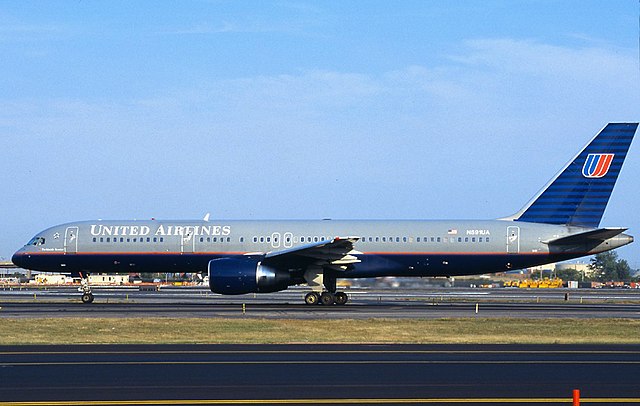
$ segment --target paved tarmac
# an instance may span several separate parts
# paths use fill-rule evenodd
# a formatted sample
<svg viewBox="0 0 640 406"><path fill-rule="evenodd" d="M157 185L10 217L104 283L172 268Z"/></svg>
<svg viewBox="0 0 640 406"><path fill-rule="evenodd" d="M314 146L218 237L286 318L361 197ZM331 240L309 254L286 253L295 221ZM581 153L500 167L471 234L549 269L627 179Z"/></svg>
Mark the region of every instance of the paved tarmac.
<svg viewBox="0 0 640 406"><path fill-rule="evenodd" d="M512 317L533 319L544 318L565 318L569 319L600 318L615 318L640 319L640 305L599 305L553 304L485 303L477 306L471 303L429 303L421 304L411 303L390 305L386 304L356 304L344 306L315 306L284 304L254 303L243 306L239 304L182 303L178 304L146 303L96 303L89 305L78 303L0 303L0 318L51 318L74 317L111 318L146 317L189 318L256 318L279 319L360 319L381 318L404 319L467 318L491 318Z"/></svg>
<svg viewBox="0 0 640 406"><path fill-rule="evenodd" d="M242 317L308 319L324 318L339 319L349 318L360 319L380 317L389 318L498 317L541 318L617 318L640 319L640 290L532 290L510 289L470 289L448 288L417 290L354 290L349 292L351 299L347 306L309 306L302 303L306 290L294 289L270 294L231 296L214 295L204 289L165 289L147 292L129 288L95 289L96 301L92 304L81 304L77 290L71 288L0 290L0 318L59 317L213 317L233 318Z"/></svg>
<svg viewBox="0 0 640 406"><path fill-rule="evenodd" d="M451 404L571 404L572 391L579 388L584 402L607 404L639 404L640 346L517 345L173 345L84 345L80 346L34 346L0 347L0 405L121 405L144 404L180 405L187 404Z"/></svg>

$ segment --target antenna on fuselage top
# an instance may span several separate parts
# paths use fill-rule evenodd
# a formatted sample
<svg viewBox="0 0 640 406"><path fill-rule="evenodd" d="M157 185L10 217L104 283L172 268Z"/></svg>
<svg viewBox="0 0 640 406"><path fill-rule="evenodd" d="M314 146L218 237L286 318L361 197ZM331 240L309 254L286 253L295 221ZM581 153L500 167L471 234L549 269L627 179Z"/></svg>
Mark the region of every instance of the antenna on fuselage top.
<svg viewBox="0 0 640 406"><path fill-rule="evenodd" d="M210 213L206 213L203 219L206 222L208 222L210 217Z"/></svg>

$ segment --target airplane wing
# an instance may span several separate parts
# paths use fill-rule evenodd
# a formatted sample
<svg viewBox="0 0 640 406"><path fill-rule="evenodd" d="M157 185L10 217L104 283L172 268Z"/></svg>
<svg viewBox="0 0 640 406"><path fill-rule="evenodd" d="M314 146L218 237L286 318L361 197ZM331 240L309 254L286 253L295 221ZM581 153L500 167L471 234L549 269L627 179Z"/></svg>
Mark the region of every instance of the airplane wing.
<svg viewBox="0 0 640 406"><path fill-rule="evenodd" d="M602 242L603 241L616 236L627 230L629 228L600 228L580 233L558 238L553 240L543 241L543 243L550 245L574 245L594 243Z"/></svg>
<svg viewBox="0 0 640 406"><path fill-rule="evenodd" d="M360 252L354 250L354 244L360 237L336 237L330 240L325 240L301 246L283 250L270 252L266 253L262 262L266 264L288 268L303 268L313 264L338 271L343 271L347 269L349 265L361 262L357 257Z"/></svg>

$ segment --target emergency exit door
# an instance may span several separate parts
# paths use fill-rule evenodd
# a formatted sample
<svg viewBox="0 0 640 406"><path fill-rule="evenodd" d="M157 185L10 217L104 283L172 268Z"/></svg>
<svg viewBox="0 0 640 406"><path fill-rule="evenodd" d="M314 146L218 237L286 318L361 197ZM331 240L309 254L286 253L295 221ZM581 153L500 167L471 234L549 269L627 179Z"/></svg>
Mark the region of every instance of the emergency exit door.
<svg viewBox="0 0 640 406"><path fill-rule="evenodd" d="M515 226L508 226L507 229L507 252L510 253L515 254L519 253L520 249L519 239L520 235L520 231L519 227Z"/></svg>

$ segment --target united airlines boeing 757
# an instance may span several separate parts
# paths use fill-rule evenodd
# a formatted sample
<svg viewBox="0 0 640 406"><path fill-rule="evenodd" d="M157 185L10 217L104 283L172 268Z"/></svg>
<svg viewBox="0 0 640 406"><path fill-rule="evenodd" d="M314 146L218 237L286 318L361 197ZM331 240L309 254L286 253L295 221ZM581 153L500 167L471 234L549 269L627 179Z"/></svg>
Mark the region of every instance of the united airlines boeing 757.
<svg viewBox="0 0 640 406"><path fill-rule="evenodd" d="M380 220L252 221L212 221L207 218L199 221L82 221L55 226L39 233L13 255L12 261L19 267L41 271L71 272L83 274L83 302L93 302L93 296L86 278L87 273L180 272L208 273L211 291L222 294L276 292L298 284L307 284L310 288L304 299L307 304L345 304L349 297L336 289L336 279L393 276L433 277L478 274L514 270L605 252L631 243L634 238L624 233L627 228L601 228L600 222L639 123L610 123L603 128L537 195L516 214L496 220Z"/></svg>

